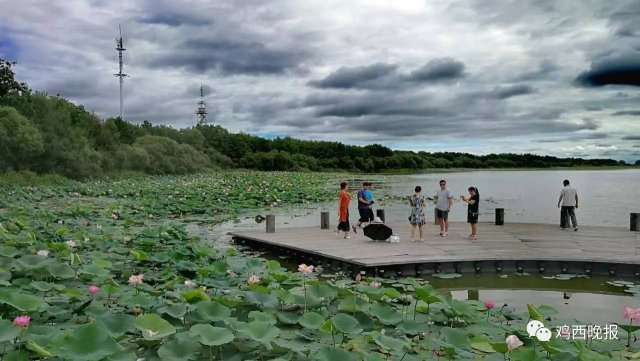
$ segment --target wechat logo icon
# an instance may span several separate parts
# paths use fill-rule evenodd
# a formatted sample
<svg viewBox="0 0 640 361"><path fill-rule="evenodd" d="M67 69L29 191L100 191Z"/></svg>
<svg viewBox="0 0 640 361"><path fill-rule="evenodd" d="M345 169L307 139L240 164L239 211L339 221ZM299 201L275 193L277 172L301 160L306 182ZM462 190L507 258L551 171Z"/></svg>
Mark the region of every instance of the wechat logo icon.
<svg viewBox="0 0 640 361"><path fill-rule="evenodd" d="M546 328L542 322L535 320L531 320L527 325L527 332L530 337L536 337L540 341L546 342L550 340L552 336L552 333L550 329Z"/></svg>

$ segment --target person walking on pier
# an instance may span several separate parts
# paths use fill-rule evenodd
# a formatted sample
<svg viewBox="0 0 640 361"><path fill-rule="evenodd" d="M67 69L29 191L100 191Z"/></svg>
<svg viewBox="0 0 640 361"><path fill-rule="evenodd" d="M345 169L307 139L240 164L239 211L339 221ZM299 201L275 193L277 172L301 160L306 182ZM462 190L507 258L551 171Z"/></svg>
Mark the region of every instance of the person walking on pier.
<svg viewBox="0 0 640 361"><path fill-rule="evenodd" d="M352 230L357 234L357 227L362 228L362 224L370 222L374 220L372 205L374 203L373 198L373 194L371 189L373 185L371 182L364 182L362 188L358 191L357 195L358 203L358 209L360 217L358 225L352 225Z"/></svg>
<svg viewBox="0 0 640 361"><path fill-rule="evenodd" d="M416 186L414 195L410 196L409 204L412 208L411 209L411 214L409 217L409 221L411 225L411 242L415 242L415 236L416 228L418 228L420 237L419 241L422 242L423 240L423 226L426 222L424 211L425 202L425 197L421 193L421 186Z"/></svg>
<svg viewBox="0 0 640 361"><path fill-rule="evenodd" d="M477 240L477 227L479 212L479 192L477 188L473 187L468 187L469 197L467 198L461 195L460 197L462 201L468 204L468 212L467 221L471 226L471 234L469 235L469 239Z"/></svg>
<svg viewBox="0 0 640 361"><path fill-rule="evenodd" d="M341 190L339 194L339 210L338 208L339 221L336 233L339 237L340 231L344 231L344 239L350 239L349 233L350 229L349 218L349 205L351 200L351 196L348 191L348 183L343 181L340 185Z"/></svg>
<svg viewBox="0 0 640 361"><path fill-rule="evenodd" d="M440 180L439 184L441 189L436 193L438 198L435 213L436 211L436 216L440 225L440 236L447 237L449 225L448 220L448 215L452 205L452 197L449 190L446 187L446 180Z"/></svg>
<svg viewBox="0 0 640 361"><path fill-rule="evenodd" d="M573 226L574 231L578 231L578 226L575 211L578 207L578 196L577 192L570 184L569 180L564 179L563 183L564 187L561 191L560 196L558 202L558 208L562 207L561 208L562 221L561 224L562 228L564 229L570 226L569 219L570 219Z"/></svg>

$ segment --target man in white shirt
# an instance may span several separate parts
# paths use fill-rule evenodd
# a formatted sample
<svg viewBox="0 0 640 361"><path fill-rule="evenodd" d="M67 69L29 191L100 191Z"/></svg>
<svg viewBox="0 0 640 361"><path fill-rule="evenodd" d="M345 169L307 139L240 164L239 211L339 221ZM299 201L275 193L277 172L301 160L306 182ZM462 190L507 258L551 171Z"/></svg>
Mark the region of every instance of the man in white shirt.
<svg viewBox="0 0 640 361"><path fill-rule="evenodd" d="M571 224L573 225L574 231L578 231L578 226L575 213L575 209L578 208L578 197L577 192L574 188L570 186L569 180L564 180L563 183L564 186L561 192L558 203L558 208L563 207L561 208L562 220L561 225L563 229L569 226L569 217L571 220Z"/></svg>
<svg viewBox="0 0 640 361"><path fill-rule="evenodd" d="M438 200L435 211L440 225L440 236L446 237L448 233L449 222L448 224L448 214L451 208L452 204L452 197L449 191L446 187L446 180L440 180L439 184L441 189L437 193Z"/></svg>

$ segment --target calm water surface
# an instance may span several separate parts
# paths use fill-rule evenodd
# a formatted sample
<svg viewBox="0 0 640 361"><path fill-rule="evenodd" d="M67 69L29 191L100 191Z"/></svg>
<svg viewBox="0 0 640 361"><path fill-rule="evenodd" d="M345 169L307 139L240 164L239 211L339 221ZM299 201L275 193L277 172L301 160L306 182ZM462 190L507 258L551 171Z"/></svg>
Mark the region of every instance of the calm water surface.
<svg viewBox="0 0 640 361"><path fill-rule="evenodd" d="M479 189L481 200L480 204L481 212L480 221L492 221L495 207L505 208L505 221L539 223L559 223L559 211L557 204L563 180L568 179L573 187L577 189L579 198L579 207L576 212L579 224L592 225L629 227L629 212L640 212L640 170L628 170L586 171L557 170L543 171L485 171L414 175L408 176L396 176L386 179L390 192L396 195L411 195L415 185L421 185L426 196L431 197L437 192L439 179L446 179L450 190L455 199L450 218L455 221L466 221L466 205L459 201L459 195L468 195L467 188L472 185ZM391 212L392 219L402 220L407 218L404 214L398 216L397 212ZM385 206L391 206L395 210L402 212L393 201Z"/></svg>

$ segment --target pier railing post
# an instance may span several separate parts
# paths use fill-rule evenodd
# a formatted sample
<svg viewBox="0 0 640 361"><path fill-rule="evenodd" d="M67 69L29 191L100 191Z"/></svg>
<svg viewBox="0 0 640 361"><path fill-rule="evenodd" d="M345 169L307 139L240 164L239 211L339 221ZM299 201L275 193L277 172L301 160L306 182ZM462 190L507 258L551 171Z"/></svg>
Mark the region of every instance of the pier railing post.
<svg viewBox="0 0 640 361"><path fill-rule="evenodd" d="M321 229L329 229L330 227L330 216L329 212L328 212L324 211L326 212L321 212Z"/></svg>
<svg viewBox="0 0 640 361"><path fill-rule="evenodd" d="M266 233L275 233L275 215L272 214L268 214L266 217Z"/></svg>
<svg viewBox="0 0 640 361"><path fill-rule="evenodd" d="M640 232L640 213L630 213L630 231Z"/></svg>
<svg viewBox="0 0 640 361"><path fill-rule="evenodd" d="M376 212L376 216L381 218L382 221L385 222L385 210L383 209L377 209Z"/></svg>
<svg viewBox="0 0 640 361"><path fill-rule="evenodd" d="M504 208L495 208L495 225L504 225Z"/></svg>

